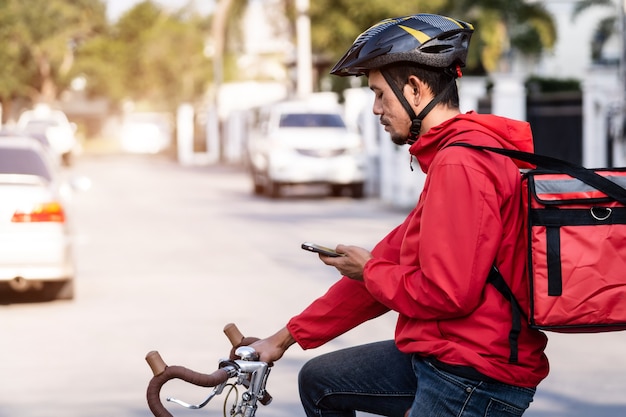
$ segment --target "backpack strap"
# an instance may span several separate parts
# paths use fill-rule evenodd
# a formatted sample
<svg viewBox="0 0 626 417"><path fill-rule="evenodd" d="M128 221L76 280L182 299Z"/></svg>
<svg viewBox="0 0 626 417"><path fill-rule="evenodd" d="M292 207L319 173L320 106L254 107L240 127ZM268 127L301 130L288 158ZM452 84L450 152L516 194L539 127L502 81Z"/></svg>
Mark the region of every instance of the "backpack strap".
<svg viewBox="0 0 626 417"><path fill-rule="evenodd" d="M494 263L491 268L486 282L492 284L499 293L510 303L511 307L512 322L511 329L509 333L509 338L510 350L509 363L518 363L519 349L518 341L522 326L522 316L525 317L519 304L508 284L507 284L499 270ZM500 148L492 148L456 142L448 146L460 146L482 150L489 150L493 152L504 154L502 151L507 151ZM518 158L527 162L526 159ZM506 156L513 157L507 153Z"/></svg>
<svg viewBox="0 0 626 417"><path fill-rule="evenodd" d="M448 146L461 146L481 150L485 150L507 156L511 158L519 160L533 164L544 169L560 173L564 173L585 183L591 186L624 205L626 205L626 189L592 170L570 162L549 156L508 149L480 146L466 143L456 142Z"/></svg>
<svg viewBox="0 0 626 417"><path fill-rule="evenodd" d="M518 363L518 340L522 324L521 320L524 315L520 306L512 291L495 265L493 265L488 276L487 282L492 284L510 303L512 316L512 326L509 335L510 350L509 363Z"/></svg>

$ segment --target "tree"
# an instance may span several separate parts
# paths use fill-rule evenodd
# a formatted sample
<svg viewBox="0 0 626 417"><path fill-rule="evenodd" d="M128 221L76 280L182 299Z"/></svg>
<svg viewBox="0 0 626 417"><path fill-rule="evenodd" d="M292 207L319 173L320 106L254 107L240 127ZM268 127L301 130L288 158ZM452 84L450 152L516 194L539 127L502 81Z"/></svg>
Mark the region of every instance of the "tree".
<svg viewBox="0 0 626 417"><path fill-rule="evenodd" d="M106 27L105 4L100 0L65 0L61 1L33 0L26 2L19 0L5 0L0 3L0 54L3 64L0 73L0 98L6 110L11 107L11 101L20 97L24 97L33 102L53 102L61 91L68 86L71 80L69 76L75 57L74 53L77 46Z"/></svg>
<svg viewBox="0 0 626 417"><path fill-rule="evenodd" d="M620 9L613 0L580 0L576 2L572 15L573 20L577 19L583 12L591 8L605 8L610 14L600 20L595 28L591 43L591 58L594 63L598 63L603 61L603 49L608 39L619 32L619 21L616 12Z"/></svg>
<svg viewBox="0 0 626 417"><path fill-rule="evenodd" d="M211 68L209 59L205 55L205 38L208 31L208 23L206 19L182 9L175 13L167 13L160 6L149 0L145 0L129 10L105 33L88 41L78 49L75 75L82 74L88 79L87 92L93 96L107 96L114 105L130 101L151 107L151 109L174 110L180 102L196 100L204 95L211 77Z"/></svg>
<svg viewBox="0 0 626 417"><path fill-rule="evenodd" d="M85 92L91 97L108 97L114 105L127 99L152 103L163 108L174 108L180 101L193 101L204 95L211 75L210 61L204 54L206 35L208 31L208 20L190 12L185 8L170 14L149 0L139 3L112 25L107 22L105 0L1 0L0 5L0 54L3 64L0 68L0 98L6 114L10 113L11 102L19 98L32 103L42 102L53 103L70 85L72 80L80 76L87 80Z"/></svg>
<svg viewBox="0 0 626 417"><path fill-rule="evenodd" d="M471 43L468 59L468 73L489 73L509 70L512 57L517 54L526 57L537 57L545 50L552 48L556 42L557 36L556 26L553 18L546 8L540 2L528 2L524 0L449 0L441 12L462 20L466 20L474 25L476 30Z"/></svg>

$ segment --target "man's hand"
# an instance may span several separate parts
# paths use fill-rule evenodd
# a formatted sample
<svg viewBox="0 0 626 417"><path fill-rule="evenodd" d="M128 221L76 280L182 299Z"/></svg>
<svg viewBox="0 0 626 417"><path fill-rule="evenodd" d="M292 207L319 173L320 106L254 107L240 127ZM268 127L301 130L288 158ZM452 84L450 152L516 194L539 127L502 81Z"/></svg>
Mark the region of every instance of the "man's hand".
<svg viewBox="0 0 626 417"><path fill-rule="evenodd" d="M269 364L273 364L273 362L280 359L288 348L295 343L295 341L287 329L288 328L283 328L273 335L265 339L259 340L249 345L259 354L260 360Z"/></svg>
<svg viewBox="0 0 626 417"><path fill-rule="evenodd" d="M340 245L336 246L336 251L344 255L339 257L332 257L319 254L320 259L326 264L334 267L343 275L356 280L363 281L363 272L366 262L373 258L372 254L367 250L363 248L355 246Z"/></svg>

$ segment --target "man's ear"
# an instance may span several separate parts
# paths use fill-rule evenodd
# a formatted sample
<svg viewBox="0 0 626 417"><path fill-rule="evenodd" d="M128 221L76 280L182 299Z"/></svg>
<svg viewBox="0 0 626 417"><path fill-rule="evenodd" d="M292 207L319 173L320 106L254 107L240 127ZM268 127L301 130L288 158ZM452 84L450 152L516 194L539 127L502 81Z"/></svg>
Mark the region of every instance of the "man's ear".
<svg viewBox="0 0 626 417"><path fill-rule="evenodd" d="M412 75L409 78L407 83L411 89L415 100L416 100L415 104L416 104L430 93L430 89L429 86L417 77Z"/></svg>
<svg viewBox="0 0 626 417"><path fill-rule="evenodd" d="M421 91L420 81L417 77L413 76L410 76L408 80L408 84L412 90L414 95L419 95Z"/></svg>
<svg viewBox="0 0 626 417"><path fill-rule="evenodd" d="M414 76L410 76L408 80L407 84L411 92L411 103L416 106L419 104L421 94L423 94L423 84L418 78Z"/></svg>

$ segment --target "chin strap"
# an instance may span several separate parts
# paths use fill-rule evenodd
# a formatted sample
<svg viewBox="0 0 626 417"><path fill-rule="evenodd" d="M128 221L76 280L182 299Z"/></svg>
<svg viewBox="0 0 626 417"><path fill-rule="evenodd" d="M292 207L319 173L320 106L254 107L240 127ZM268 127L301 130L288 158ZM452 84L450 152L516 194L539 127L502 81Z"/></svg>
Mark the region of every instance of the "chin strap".
<svg viewBox="0 0 626 417"><path fill-rule="evenodd" d="M412 122L412 123L406 143L412 144L416 141L419 136L421 128L421 119L418 118L413 109L406 99L403 93L397 85L389 73L384 70L380 70L383 76L394 93L400 102L407 112Z"/></svg>
<svg viewBox="0 0 626 417"><path fill-rule="evenodd" d="M398 99L407 112L411 120L411 126L405 143L411 145L416 142L420 135L421 126L423 120L430 111L442 100L444 96L453 85L456 85L456 79L454 76L449 84L438 95L434 97L422 111L417 116L416 114L400 89L389 74L384 70L380 70L383 76Z"/></svg>

